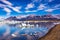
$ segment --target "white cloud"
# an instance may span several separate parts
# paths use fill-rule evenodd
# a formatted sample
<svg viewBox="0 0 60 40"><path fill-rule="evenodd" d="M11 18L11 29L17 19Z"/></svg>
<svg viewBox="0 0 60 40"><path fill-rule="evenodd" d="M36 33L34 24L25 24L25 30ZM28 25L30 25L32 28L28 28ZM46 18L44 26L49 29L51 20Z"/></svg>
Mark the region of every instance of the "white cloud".
<svg viewBox="0 0 60 40"><path fill-rule="evenodd" d="M17 9L21 9L23 7L18 6L14 7Z"/></svg>
<svg viewBox="0 0 60 40"><path fill-rule="evenodd" d="M32 0L32 3L37 2L41 2L43 0Z"/></svg>
<svg viewBox="0 0 60 40"><path fill-rule="evenodd" d="M51 9L47 9L44 11L49 12L50 12L60 9L60 8L49 8Z"/></svg>
<svg viewBox="0 0 60 40"><path fill-rule="evenodd" d="M30 3L30 5L29 3L25 9L33 8L34 6L34 4Z"/></svg>
<svg viewBox="0 0 60 40"><path fill-rule="evenodd" d="M23 7L17 6L16 7L10 6L10 5L4 5L4 4L0 4L0 8L3 8L5 11L8 12L9 15L12 10L18 12L18 13L22 13L20 10ZM9 8L11 8L9 9ZM13 9L11 10L11 9Z"/></svg>
<svg viewBox="0 0 60 40"><path fill-rule="evenodd" d="M12 11L8 8L4 8L4 11L8 12L8 13Z"/></svg>
<svg viewBox="0 0 60 40"><path fill-rule="evenodd" d="M30 15L19 15L21 16L16 16L18 19L27 17L28 16Z"/></svg>
<svg viewBox="0 0 60 40"><path fill-rule="evenodd" d="M34 2L38 2L38 0L31 0Z"/></svg>
<svg viewBox="0 0 60 40"><path fill-rule="evenodd" d="M5 8L5 9L7 12L10 12L10 10L8 8L10 8L15 11L17 12L20 13L20 9L22 8L20 6L18 7L17 5L16 7L13 7L13 4L10 2L6 0L0 0L1 1L4 3L8 5L0 4L0 7L2 7ZM8 7L8 8L5 8L5 7ZM3 6L2 5L3 5ZM7 9L7 10L6 10Z"/></svg>
<svg viewBox="0 0 60 40"><path fill-rule="evenodd" d="M9 16L12 11L8 8L4 8L3 10L7 12L7 16Z"/></svg>
<svg viewBox="0 0 60 40"><path fill-rule="evenodd" d="M33 12L37 12L37 10L33 10L31 11L28 10L24 12L26 13Z"/></svg>
<svg viewBox="0 0 60 40"><path fill-rule="evenodd" d="M60 9L60 8L55 8L55 10L56 10Z"/></svg>
<svg viewBox="0 0 60 40"><path fill-rule="evenodd" d="M55 10L56 9L48 9L44 11L48 12L51 12Z"/></svg>
<svg viewBox="0 0 60 40"><path fill-rule="evenodd" d="M3 4L0 4L0 8L3 8L4 11L8 13L5 15L9 16L12 11L10 10L12 9L7 8L7 6Z"/></svg>
<svg viewBox="0 0 60 40"><path fill-rule="evenodd" d="M60 8L52 8L44 10L46 12L50 13L56 10L60 9Z"/></svg>
<svg viewBox="0 0 60 40"><path fill-rule="evenodd" d="M38 10L43 10L47 7L43 4L40 4L39 8L38 6Z"/></svg>
<svg viewBox="0 0 60 40"><path fill-rule="evenodd" d="M6 0L0 0L1 2L5 3L5 4L0 4L0 7L3 8L4 11L6 11L8 13L6 14L8 16L10 15L11 11L9 8L7 8L7 5L11 6L13 4ZM5 4L7 4L6 6Z"/></svg>
<svg viewBox="0 0 60 40"><path fill-rule="evenodd" d="M9 5L14 5L12 3L6 0L0 0L1 1L6 4Z"/></svg>
<svg viewBox="0 0 60 40"><path fill-rule="evenodd" d="M3 8L7 6L3 4L0 4L0 8Z"/></svg>
<svg viewBox="0 0 60 40"><path fill-rule="evenodd" d="M51 2L55 0L53 0L43 0L46 2Z"/></svg>
<svg viewBox="0 0 60 40"><path fill-rule="evenodd" d="M14 7L10 6L8 6L8 7L17 12L20 13L20 10Z"/></svg>
<svg viewBox="0 0 60 40"><path fill-rule="evenodd" d="M51 2L55 0L53 0L48 0L48 2Z"/></svg>
<svg viewBox="0 0 60 40"><path fill-rule="evenodd" d="M56 8L60 7L60 4L56 5L53 7Z"/></svg>

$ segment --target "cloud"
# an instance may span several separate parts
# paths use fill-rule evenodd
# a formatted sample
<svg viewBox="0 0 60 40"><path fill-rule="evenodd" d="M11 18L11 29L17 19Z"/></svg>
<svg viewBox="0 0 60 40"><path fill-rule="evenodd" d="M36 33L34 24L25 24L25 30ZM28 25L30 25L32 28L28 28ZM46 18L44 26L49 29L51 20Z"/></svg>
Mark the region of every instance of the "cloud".
<svg viewBox="0 0 60 40"><path fill-rule="evenodd" d="M9 13L12 11L8 8L4 8L4 12L5 11Z"/></svg>
<svg viewBox="0 0 60 40"><path fill-rule="evenodd" d="M23 7L18 6L14 7L17 9L21 9Z"/></svg>
<svg viewBox="0 0 60 40"><path fill-rule="evenodd" d="M56 10L60 9L60 8L55 8L55 10Z"/></svg>
<svg viewBox="0 0 60 40"><path fill-rule="evenodd" d="M20 6L15 6L14 8L12 3L6 0L0 0L0 1L2 1L3 3L5 3L5 4L0 4L0 7L3 7L7 13L8 12L8 14L11 14L9 12L11 12L12 10L18 12L18 13L21 13L20 9L22 8ZM5 4L7 4L6 6ZM8 7L7 9L6 7ZM12 9L11 11L10 9ZM3 5L3 6L2 6ZM10 9L9 8L10 8Z"/></svg>
<svg viewBox="0 0 60 40"><path fill-rule="evenodd" d="M60 9L59 6L60 8L60 4L57 4L59 5L55 5L53 8L49 8L43 11L49 12L52 12L56 10Z"/></svg>
<svg viewBox="0 0 60 40"><path fill-rule="evenodd" d="M33 12L37 12L37 10L33 10L31 11L28 10L24 12L26 13Z"/></svg>
<svg viewBox="0 0 60 40"><path fill-rule="evenodd" d="M48 9L44 11L48 12L51 12L55 10L56 9Z"/></svg>
<svg viewBox="0 0 60 40"><path fill-rule="evenodd" d="M0 8L3 8L7 6L3 4L0 4Z"/></svg>
<svg viewBox="0 0 60 40"><path fill-rule="evenodd" d="M18 19L27 17L28 16L30 15L21 15L16 17L18 18Z"/></svg>
<svg viewBox="0 0 60 40"><path fill-rule="evenodd" d="M7 16L9 16L12 11L8 8L4 8L3 10L7 12Z"/></svg>
<svg viewBox="0 0 60 40"><path fill-rule="evenodd" d="M10 8L15 11L19 13L21 13L20 9L22 8L11 7L13 6L7 6Z"/></svg>
<svg viewBox="0 0 60 40"><path fill-rule="evenodd" d="M43 0L46 2L51 2L55 0L53 0Z"/></svg>
<svg viewBox="0 0 60 40"><path fill-rule="evenodd" d="M38 10L43 10L47 7L43 4L40 4L38 8Z"/></svg>
<svg viewBox="0 0 60 40"><path fill-rule="evenodd" d="M60 8L50 8L43 11L49 12L52 12L56 10L60 9Z"/></svg>
<svg viewBox="0 0 60 40"><path fill-rule="evenodd" d="M48 0L48 2L51 2L55 0L53 0Z"/></svg>
<svg viewBox="0 0 60 40"><path fill-rule="evenodd" d="M43 0L32 0L32 3L37 2L41 2Z"/></svg>
<svg viewBox="0 0 60 40"><path fill-rule="evenodd" d="M33 2L32 4L31 2L30 5L29 3L25 9L33 8L34 6Z"/></svg>
<svg viewBox="0 0 60 40"><path fill-rule="evenodd" d="M56 5L53 7L56 8L60 7L60 4Z"/></svg>
<svg viewBox="0 0 60 40"><path fill-rule="evenodd" d="M0 4L0 8L3 8L4 11L8 13L5 15L9 16L12 11L12 10L7 7L6 5L2 4Z"/></svg>
<svg viewBox="0 0 60 40"><path fill-rule="evenodd" d="M6 0L0 0L1 1L6 4L9 5L14 5L12 3Z"/></svg>
<svg viewBox="0 0 60 40"><path fill-rule="evenodd" d="M2 8L7 12L9 13L10 12L13 10L19 13L21 13L20 9L22 8L19 6L14 7L12 6L1 4L0 3L0 8ZM9 8L10 8L10 9L9 10ZM12 10L11 11L11 9L12 9Z"/></svg>
<svg viewBox="0 0 60 40"><path fill-rule="evenodd" d="M9 16L12 11L9 8L7 8L7 5L11 6L13 4L6 0L0 0L2 2L6 4L0 4L0 7L3 8L3 10L7 12L7 14L6 15ZM7 4L7 5L4 5Z"/></svg>

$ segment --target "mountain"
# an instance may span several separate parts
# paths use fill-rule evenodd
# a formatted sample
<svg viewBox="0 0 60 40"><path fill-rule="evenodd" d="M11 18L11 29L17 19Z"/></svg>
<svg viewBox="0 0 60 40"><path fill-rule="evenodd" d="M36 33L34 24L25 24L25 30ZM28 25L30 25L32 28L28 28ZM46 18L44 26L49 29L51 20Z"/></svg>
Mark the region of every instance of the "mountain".
<svg viewBox="0 0 60 40"><path fill-rule="evenodd" d="M56 18L52 15L46 14L48 15L44 15L41 17L46 18Z"/></svg>
<svg viewBox="0 0 60 40"><path fill-rule="evenodd" d="M23 17L19 16L18 17L16 16L12 16L6 19L7 20L11 20L22 21L34 20L56 20L60 20L60 19L59 19L55 16L49 15L38 16L36 15L30 15L25 17L21 16ZM60 17L60 16L59 15L59 17Z"/></svg>
<svg viewBox="0 0 60 40"><path fill-rule="evenodd" d="M52 15L44 15L41 17L45 20L56 20L58 19L54 16Z"/></svg>
<svg viewBox="0 0 60 40"><path fill-rule="evenodd" d="M60 15L54 15L55 18L60 19Z"/></svg>

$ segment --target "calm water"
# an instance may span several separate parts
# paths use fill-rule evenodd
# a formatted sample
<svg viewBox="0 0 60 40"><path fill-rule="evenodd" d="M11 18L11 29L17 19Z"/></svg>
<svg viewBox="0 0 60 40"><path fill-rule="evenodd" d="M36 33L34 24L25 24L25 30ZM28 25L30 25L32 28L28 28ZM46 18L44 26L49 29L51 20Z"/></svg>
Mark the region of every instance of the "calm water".
<svg viewBox="0 0 60 40"><path fill-rule="evenodd" d="M0 40L36 40L41 37L47 34L50 29L54 26L53 23L39 23L37 27L35 23L35 26L30 28L31 27L26 28L28 27L19 27L20 24L15 24L9 25L11 24L7 25L9 24L1 25L0 28Z"/></svg>

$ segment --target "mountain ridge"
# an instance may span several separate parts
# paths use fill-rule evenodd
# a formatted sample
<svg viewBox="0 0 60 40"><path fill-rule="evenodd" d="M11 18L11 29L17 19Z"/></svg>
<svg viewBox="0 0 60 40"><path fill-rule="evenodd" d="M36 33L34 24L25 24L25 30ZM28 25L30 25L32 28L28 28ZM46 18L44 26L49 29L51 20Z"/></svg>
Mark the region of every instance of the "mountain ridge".
<svg viewBox="0 0 60 40"><path fill-rule="evenodd" d="M34 20L60 20L60 16L58 17L50 15L44 15L40 16L34 15L30 15L28 16L24 16L26 17L21 16L23 17L19 16L18 17L16 16L12 16L4 20L11 20L22 21ZM19 17L21 18L18 18Z"/></svg>

